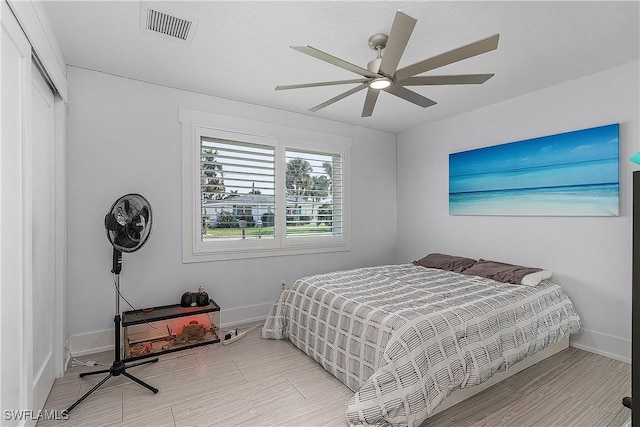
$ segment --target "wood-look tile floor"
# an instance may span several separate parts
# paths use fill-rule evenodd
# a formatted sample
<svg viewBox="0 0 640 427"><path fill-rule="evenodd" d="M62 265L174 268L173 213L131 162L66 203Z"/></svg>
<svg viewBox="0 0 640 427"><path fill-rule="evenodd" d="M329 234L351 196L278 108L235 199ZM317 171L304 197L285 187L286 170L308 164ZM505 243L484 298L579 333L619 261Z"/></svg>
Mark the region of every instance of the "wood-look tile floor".
<svg viewBox="0 0 640 427"><path fill-rule="evenodd" d="M159 362L131 368L127 371L160 390L154 394L123 376L110 379L71 412L68 420L38 422L38 426L206 426L346 426L345 405L353 393L287 340L265 340L260 338L260 329L255 329L239 340L226 346L218 344L162 355ZM623 426L630 420L630 410L621 405L621 398L630 394L631 365L570 347L426 421L422 426ZM102 379L105 374L79 378L79 372L97 370L101 367L75 367L67 370L63 378L56 379L44 409L62 411ZM81 358L111 365L113 357L111 351Z"/></svg>

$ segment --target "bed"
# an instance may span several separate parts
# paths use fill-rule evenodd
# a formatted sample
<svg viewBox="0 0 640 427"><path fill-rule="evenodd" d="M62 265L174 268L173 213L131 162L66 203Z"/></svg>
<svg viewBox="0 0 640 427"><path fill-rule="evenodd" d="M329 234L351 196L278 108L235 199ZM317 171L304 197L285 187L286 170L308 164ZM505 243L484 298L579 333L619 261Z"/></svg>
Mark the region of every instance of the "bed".
<svg viewBox="0 0 640 427"><path fill-rule="evenodd" d="M263 338L288 339L351 389L355 393L346 406L346 417L350 425L397 425L419 426L455 390L477 386L527 358L533 357L554 344L567 340L568 336L581 330L581 323L566 292L550 279L543 280L536 286L515 285L477 276L412 264L403 264L362 268L310 276L297 280L291 288L284 290L272 307L262 330Z"/></svg>

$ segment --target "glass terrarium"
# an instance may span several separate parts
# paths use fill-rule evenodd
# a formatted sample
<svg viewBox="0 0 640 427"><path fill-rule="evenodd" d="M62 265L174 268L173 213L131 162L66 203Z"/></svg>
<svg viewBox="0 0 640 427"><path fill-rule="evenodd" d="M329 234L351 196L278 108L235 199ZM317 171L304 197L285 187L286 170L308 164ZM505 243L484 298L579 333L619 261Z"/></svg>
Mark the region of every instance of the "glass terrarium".
<svg viewBox="0 0 640 427"><path fill-rule="evenodd" d="M211 299L208 306L184 307L178 304L123 312L122 320L124 355L123 359L127 361L145 358L160 354L176 351L187 348L219 342L220 338L219 324L220 318L220 307Z"/></svg>

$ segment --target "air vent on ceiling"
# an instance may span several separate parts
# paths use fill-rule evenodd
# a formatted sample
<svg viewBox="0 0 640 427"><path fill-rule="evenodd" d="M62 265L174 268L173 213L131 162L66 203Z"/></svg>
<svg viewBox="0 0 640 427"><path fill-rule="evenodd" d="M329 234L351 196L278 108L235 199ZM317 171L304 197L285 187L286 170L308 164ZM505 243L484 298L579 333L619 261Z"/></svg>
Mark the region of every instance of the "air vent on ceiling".
<svg viewBox="0 0 640 427"><path fill-rule="evenodd" d="M159 34L172 38L172 39L190 43L193 37L198 21L196 20L176 16L175 14L158 10L142 3L141 18L141 28Z"/></svg>

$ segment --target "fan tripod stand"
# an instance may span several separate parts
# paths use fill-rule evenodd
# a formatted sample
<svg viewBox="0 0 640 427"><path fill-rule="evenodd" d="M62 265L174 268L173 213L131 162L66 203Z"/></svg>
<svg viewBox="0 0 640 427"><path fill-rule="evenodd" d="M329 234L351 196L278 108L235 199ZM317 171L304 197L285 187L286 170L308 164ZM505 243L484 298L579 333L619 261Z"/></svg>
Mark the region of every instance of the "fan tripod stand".
<svg viewBox="0 0 640 427"><path fill-rule="evenodd" d="M68 408L65 411L67 414L112 377L123 375L128 378L155 393L159 390L155 388L127 372L126 369L145 364L159 362L157 357L152 359L132 364L127 366L121 359L121 351L120 336L121 326L120 303L119 274L121 270L122 260L122 253L118 250L114 248L114 267L112 271L115 275L116 299L116 313L114 318L115 330L115 360L110 368L93 372L86 372L80 373L80 377L104 373L109 374Z"/></svg>

